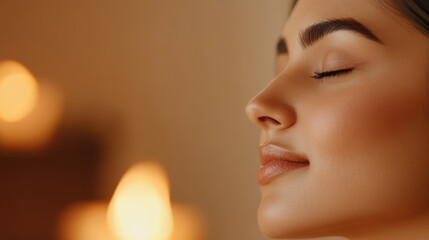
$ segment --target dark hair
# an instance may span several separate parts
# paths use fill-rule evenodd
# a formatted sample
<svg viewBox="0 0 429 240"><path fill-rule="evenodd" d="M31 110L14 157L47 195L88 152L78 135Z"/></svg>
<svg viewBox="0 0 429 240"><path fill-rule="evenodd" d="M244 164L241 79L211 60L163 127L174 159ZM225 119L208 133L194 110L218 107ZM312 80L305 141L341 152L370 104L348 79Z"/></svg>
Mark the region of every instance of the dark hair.
<svg viewBox="0 0 429 240"><path fill-rule="evenodd" d="M419 30L424 34L429 37L429 1L425 0L384 0L383 2L389 5L398 12L415 27Z"/></svg>

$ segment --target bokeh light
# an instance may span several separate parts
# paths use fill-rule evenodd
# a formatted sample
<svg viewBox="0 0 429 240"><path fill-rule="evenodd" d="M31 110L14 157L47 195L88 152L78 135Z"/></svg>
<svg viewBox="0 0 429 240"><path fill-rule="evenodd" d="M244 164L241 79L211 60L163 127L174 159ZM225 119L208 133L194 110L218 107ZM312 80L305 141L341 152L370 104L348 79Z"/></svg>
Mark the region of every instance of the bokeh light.
<svg viewBox="0 0 429 240"><path fill-rule="evenodd" d="M19 121L25 117L33 110L37 100L38 92L38 85L35 79L29 71L20 63L13 61L4 61L0 63L0 119L9 122Z"/></svg>

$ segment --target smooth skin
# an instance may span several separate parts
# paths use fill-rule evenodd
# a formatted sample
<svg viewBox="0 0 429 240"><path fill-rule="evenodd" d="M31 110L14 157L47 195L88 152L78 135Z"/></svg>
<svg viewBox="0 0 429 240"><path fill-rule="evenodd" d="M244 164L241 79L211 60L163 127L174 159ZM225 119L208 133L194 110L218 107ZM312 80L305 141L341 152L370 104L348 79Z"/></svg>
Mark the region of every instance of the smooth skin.
<svg viewBox="0 0 429 240"><path fill-rule="evenodd" d="M276 238L317 237L337 235L354 239L429 239L429 127L428 101L429 69L429 39L411 25L408 21L382 2L374 0L299 0L283 29L282 36L286 40L288 52L277 56L276 77L257 95L249 102L246 111L251 121L262 129L260 145L270 143L278 145L305 156L310 162L309 166L282 174L267 184L261 186L261 201L258 213L258 221L263 234ZM305 48L300 44L299 35L309 26L322 20L352 18L366 26L381 42L375 42L354 31L343 30L332 32ZM353 68L349 72L320 79L313 78L315 72L331 71L346 68Z"/></svg>

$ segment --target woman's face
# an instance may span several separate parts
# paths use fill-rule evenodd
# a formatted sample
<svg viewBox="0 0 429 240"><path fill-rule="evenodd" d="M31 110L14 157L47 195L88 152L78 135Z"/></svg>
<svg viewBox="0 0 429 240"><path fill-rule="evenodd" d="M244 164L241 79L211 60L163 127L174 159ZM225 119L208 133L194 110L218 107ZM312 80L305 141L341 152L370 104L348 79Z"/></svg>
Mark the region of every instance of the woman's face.
<svg viewBox="0 0 429 240"><path fill-rule="evenodd" d="M250 119L262 129L260 144L262 148L262 162L266 163L272 158L278 162L299 156L300 161L308 160L308 164L296 164L289 168L276 163L261 168L259 175L262 197L258 213L259 225L265 234L272 237L307 237L329 235L340 235L351 236L386 229L406 219L420 217L429 211L428 91L429 61L429 40L392 9L384 3L372 0L300 0L292 12L282 33L287 46L287 53L280 52L277 57L276 76L262 91L249 102L246 110ZM288 151L291 157L277 157Z"/></svg>

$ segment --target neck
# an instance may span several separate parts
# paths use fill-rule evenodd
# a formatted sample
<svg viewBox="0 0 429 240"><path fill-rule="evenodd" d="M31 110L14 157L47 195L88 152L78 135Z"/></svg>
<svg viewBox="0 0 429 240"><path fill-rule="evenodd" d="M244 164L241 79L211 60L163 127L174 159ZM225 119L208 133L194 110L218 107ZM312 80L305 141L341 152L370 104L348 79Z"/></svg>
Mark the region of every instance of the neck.
<svg viewBox="0 0 429 240"><path fill-rule="evenodd" d="M351 240L374 240L387 239L391 240L414 239L429 239L429 214L426 213L418 216L410 217L395 221L387 221L380 224L372 224L371 226L363 228L356 227L353 233L352 233L347 237Z"/></svg>

